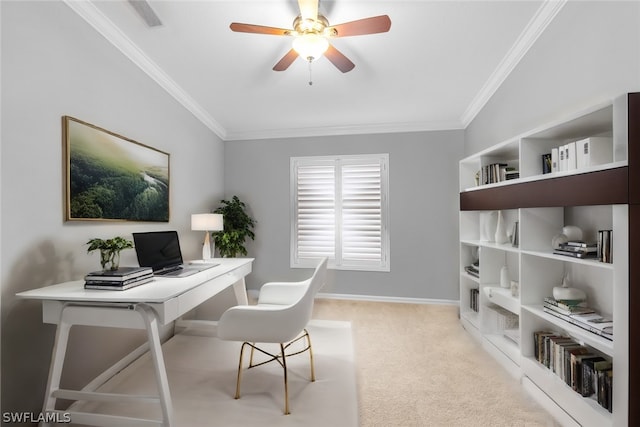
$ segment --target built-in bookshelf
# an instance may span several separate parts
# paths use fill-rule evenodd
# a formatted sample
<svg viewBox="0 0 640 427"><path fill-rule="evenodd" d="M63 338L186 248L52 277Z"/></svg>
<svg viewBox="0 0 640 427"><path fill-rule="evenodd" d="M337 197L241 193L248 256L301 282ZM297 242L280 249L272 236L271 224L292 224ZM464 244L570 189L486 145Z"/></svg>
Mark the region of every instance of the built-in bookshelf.
<svg viewBox="0 0 640 427"><path fill-rule="evenodd" d="M564 425L587 426L625 426L640 425L640 409L628 403L640 397L629 385L639 378L639 370L628 361L638 345L634 317L638 315L638 292L628 285L640 273L640 267L629 259L640 236L640 178L635 167L640 165L640 94L628 94L518 136L463 159L460 163L460 317L465 329L514 376ZM602 389L591 394L588 389L578 392L564 370L550 370L540 359L537 336L544 331L563 337L566 344L557 346L570 367L571 353L582 352L600 357L606 362L597 364L598 373L589 372ZM552 297L554 287L562 286L563 280L587 294L587 305L603 317L612 319L615 326L613 336L602 334L545 309L545 298ZM584 242L597 242L600 230L612 230L612 262L603 262L597 257L583 259L554 253L553 242L568 224L582 229ZM570 146L582 148L585 143L598 144L598 155L569 169L548 171L543 158L555 150ZM487 169L517 171L517 176L490 182L486 179ZM491 231L496 229L497 211L500 216L501 228L508 230L508 242L496 243ZM574 356L575 368L582 372L581 358Z"/></svg>

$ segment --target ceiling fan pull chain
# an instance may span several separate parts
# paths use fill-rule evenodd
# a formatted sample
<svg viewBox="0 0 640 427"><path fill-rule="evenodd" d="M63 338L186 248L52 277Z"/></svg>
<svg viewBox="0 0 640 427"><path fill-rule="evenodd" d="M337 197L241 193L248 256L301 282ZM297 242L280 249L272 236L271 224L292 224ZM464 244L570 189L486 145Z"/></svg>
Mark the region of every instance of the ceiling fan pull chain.
<svg viewBox="0 0 640 427"><path fill-rule="evenodd" d="M312 61L311 58L308 62L309 74L309 80L308 84L311 86L313 84L312 81Z"/></svg>

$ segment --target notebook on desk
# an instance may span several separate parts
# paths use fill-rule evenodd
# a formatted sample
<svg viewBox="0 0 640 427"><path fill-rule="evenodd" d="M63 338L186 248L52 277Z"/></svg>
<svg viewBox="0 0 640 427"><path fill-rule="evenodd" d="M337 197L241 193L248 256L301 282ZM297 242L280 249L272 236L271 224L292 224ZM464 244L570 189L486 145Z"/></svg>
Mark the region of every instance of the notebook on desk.
<svg viewBox="0 0 640 427"><path fill-rule="evenodd" d="M182 257L177 231L156 231L154 232L147 232L133 233L134 243L135 248L139 265L142 267L151 267L155 276L168 277L186 277L216 266L216 263L196 264L185 264Z"/></svg>

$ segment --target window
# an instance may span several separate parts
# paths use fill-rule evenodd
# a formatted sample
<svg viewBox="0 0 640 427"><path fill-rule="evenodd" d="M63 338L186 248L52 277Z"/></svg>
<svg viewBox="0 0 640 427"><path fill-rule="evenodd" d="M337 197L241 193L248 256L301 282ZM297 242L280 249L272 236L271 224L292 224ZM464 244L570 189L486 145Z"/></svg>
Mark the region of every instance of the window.
<svg viewBox="0 0 640 427"><path fill-rule="evenodd" d="M291 159L291 267L306 267L315 266L317 258L328 256L330 268L352 270L389 271L388 154L356 156L300 157Z"/></svg>

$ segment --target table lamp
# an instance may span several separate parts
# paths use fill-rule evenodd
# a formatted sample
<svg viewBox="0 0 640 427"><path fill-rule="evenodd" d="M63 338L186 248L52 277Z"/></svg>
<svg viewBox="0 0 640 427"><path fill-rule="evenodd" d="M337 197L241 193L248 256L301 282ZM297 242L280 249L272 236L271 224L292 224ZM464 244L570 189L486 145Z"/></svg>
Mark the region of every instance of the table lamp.
<svg viewBox="0 0 640 427"><path fill-rule="evenodd" d="M202 253L203 260L207 260L212 258L212 253L215 252L211 248L210 238L209 236L211 231L219 231L223 230L223 215L221 214L205 213L207 214L191 214L191 229L194 231L206 231L205 236Z"/></svg>

